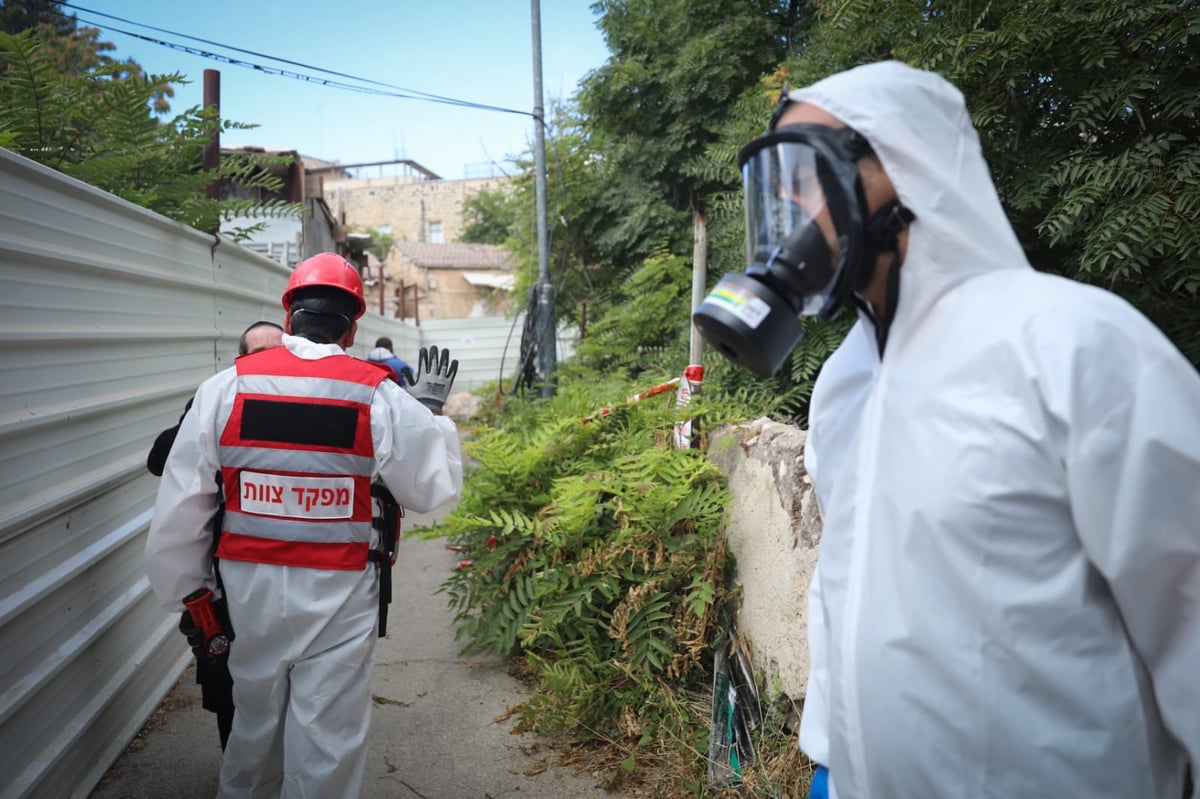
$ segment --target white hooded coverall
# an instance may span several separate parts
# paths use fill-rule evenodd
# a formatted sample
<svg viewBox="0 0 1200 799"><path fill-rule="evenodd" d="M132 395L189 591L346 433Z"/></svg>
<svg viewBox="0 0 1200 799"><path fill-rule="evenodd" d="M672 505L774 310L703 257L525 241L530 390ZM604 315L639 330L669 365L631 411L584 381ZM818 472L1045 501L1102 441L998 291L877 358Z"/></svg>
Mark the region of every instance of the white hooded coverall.
<svg viewBox="0 0 1200 799"><path fill-rule="evenodd" d="M364 774L370 707L369 685L378 618L378 575L374 565L360 570L321 569L224 559L220 568L235 638L230 648L229 667L233 679L236 715L221 769L220 797L304 797L308 799L358 796ZM219 441L233 408L238 378L235 367L221 372L200 385L167 460L146 545L146 568L154 591L168 609L182 610L181 598L203 586L216 588L211 559L211 520L220 500L212 475L220 469ZM372 479L381 479L402 506L425 512L459 497L463 478L457 432L451 419L435 416L396 384L385 380L376 387L369 401L370 431L374 451ZM343 354L338 346L285 335L282 342L291 353L308 360Z"/></svg>
<svg viewBox="0 0 1200 799"><path fill-rule="evenodd" d="M1200 376L1145 317L1111 293L1032 270L1004 214L960 92L935 75L890 61L840 73L790 96L828 111L868 139L904 204L915 213L900 277L899 303L882 359L869 320L861 319L821 371L812 398L805 460L825 516L820 558L810 591L809 636L813 664L799 740L806 754L828 767L839 799L1086 799L1181 799L1186 762L1200 765Z"/></svg>

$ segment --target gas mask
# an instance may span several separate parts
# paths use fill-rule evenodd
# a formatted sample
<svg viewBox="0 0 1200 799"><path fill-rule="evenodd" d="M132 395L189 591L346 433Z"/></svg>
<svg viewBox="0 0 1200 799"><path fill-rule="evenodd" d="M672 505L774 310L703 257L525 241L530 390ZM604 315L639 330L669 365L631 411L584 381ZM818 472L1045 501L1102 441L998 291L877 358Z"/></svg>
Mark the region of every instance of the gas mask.
<svg viewBox="0 0 1200 799"><path fill-rule="evenodd" d="M869 215L856 162L873 152L865 138L850 128L833 128L812 123L778 127L743 147L738 156L744 187L747 268L744 273L725 275L694 312L693 321L706 339L732 361L761 377L774 375L802 336L801 315L815 315L828 320L870 280L878 254L896 247L896 237L914 216L896 201Z"/></svg>

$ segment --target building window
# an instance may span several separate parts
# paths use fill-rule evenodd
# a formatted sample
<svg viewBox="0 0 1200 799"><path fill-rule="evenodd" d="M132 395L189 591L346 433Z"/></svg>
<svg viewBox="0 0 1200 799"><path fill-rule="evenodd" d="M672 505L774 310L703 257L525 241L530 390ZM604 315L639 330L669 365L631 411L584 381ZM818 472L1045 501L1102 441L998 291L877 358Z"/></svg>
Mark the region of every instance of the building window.
<svg viewBox="0 0 1200 799"><path fill-rule="evenodd" d="M443 227L441 221L431 221L429 224L429 243L443 243Z"/></svg>

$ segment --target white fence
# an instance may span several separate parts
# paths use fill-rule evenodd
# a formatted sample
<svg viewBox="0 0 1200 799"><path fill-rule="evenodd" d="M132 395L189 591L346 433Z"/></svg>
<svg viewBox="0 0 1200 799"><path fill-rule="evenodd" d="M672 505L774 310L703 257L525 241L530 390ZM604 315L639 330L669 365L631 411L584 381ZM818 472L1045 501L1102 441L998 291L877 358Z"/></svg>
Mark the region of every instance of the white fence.
<svg viewBox="0 0 1200 799"><path fill-rule="evenodd" d="M421 326L423 339L427 344L449 349L453 358L459 360L459 369L453 390L472 391L484 385L501 379L500 369L503 364L505 378L510 379L515 375L519 357L522 319L512 320L500 318L476 318L472 319L439 319L422 322Z"/></svg>
<svg viewBox="0 0 1200 799"><path fill-rule="evenodd" d="M175 628L178 618L161 610L142 571L142 550L157 484L145 469L146 454L158 431L173 425L199 382L232 363L239 333L252 321L281 319L280 297L288 270L268 258L178 224L0 149L0 528L0 798L86 796L182 672L191 656ZM422 334L460 359L459 388L468 390L498 377L502 346L512 322L501 320L440 321L419 329L369 313L362 321L354 353L363 357L378 335L389 335L404 358L415 361ZM515 370L519 327L505 364L508 376Z"/></svg>

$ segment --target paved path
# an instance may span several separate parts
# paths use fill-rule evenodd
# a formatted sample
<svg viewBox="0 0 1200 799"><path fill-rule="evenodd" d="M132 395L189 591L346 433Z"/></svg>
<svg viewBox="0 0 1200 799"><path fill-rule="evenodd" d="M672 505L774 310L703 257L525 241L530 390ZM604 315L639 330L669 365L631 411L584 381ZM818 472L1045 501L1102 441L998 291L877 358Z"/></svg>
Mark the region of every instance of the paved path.
<svg viewBox="0 0 1200 799"><path fill-rule="evenodd" d="M526 697L522 684L509 675L502 660L492 657L459 657L445 595L434 593L459 559L440 542L408 539L400 544L387 637L379 641L372 683L373 705L370 746L362 799L564 799L611 799L616 796L596 786L600 779L552 764L556 756L532 736L511 734L512 720L499 721L508 707ZM178 799L216 796L220 754L214 716L201 709L199 691L190 668L145 728L92 794L92 799L159 797ZM430 517L410 513L405 526L426 523Z"/></svg>

